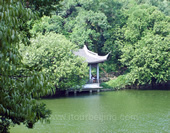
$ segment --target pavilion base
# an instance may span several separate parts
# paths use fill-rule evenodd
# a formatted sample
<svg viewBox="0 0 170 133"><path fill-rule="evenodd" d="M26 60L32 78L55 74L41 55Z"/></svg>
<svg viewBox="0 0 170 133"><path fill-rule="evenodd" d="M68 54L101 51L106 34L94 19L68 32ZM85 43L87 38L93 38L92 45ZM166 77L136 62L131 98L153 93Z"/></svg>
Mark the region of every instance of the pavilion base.
<svg viewBox="0 0 170 133"><path fill-rule="evenodd" d="M86 84L81 88L83 89L76 89L78 90L73 89L69 88L71 89L66 90L66 95L69 95L69 93L74 93L75 96L78 92L89 92L91 94L93 92L100 92L100 88L101 90L102 88L99 83L94 83L92 84Z"/></svg>
<svg viewBox="0 0 170 133"><path fill-rule="evenodd" d="M83 89L98 89L102 88L99 83L93 83L91 84L85 84L83 87Z"/></svg>

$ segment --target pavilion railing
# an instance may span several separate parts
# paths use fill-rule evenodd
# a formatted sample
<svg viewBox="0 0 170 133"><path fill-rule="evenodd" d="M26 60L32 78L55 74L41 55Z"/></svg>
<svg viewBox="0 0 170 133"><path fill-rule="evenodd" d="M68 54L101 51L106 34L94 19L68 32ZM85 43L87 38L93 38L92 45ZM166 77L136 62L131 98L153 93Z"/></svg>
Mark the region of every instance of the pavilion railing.
<svg viewBox="0 0 170 133"><path fill-rule="evenodd" d="M99 83L99 80L97 79L89 79L87 82L87 84Z"/></svg>

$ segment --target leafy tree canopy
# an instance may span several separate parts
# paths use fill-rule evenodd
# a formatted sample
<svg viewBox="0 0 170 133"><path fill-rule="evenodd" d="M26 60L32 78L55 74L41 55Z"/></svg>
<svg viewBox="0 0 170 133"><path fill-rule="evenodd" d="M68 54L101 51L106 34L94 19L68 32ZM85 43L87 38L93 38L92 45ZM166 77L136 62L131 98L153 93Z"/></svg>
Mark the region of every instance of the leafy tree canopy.
<svg viewBox="0 0 170 133"><path fill-rule="evenodd" d="M22 57L18 51L19 47L19 42L27 42L27 37L25 33L24 26L25 22L26 22L34 16L30 9L26 9L20 1L16 0L7 0L3 1L1 0L0 3L0 132L9 132L9 126L13 124L17 124L24 123L27 127L32 128L34 124L39 120L48 119L50 114L50 110L46 109L45 105L36 101L35 97L37 98L41 96L49 94L52 92L51 88L48 84L48 80L43 73L38 73L33 70L28 70L22 62L21 63Z"/></svg>
<svg viewBox="0 0 170 133"><path fill-rule="evenodd" d="M40 33L45 34L46 32L50 32L61 33L59 34L63 33L64 29L63 30L63 25L64 21L63 23L63 18L59 16L53 15L51 17L47 16L43 16L40 20L35 21L33 26L31 30L30 31L33 35L37 35L35 34Z"/></svg>
<svg viewBox="0 0 170 133"><path fill-rule="evenodd" d="M159 11L154 7L152 7L145 5L140 5L138 6L133 8L128 11L128 17L127 24L122 28L122 32L124 32L124 38L125 36L123 43L121 43L121 49L122 53L121 58L121 62L131 70L129 74L129 79L130 79L135 83L144 84L148 83L155 82L159 83L165 81L165 82L169 80L169 65L170 67L169 60L170 56L168 52L169 50L169 40L170 38L169 33L170 28L169 26L170 18Z"/></svg>
<svg viewBox="0 0 170 133"><path fill-rule="evenodd" d="M77 85L82 85L83 81L83 78L87 76L85 75L88 74L88 69L86 68L87 64L83 61L83 59L74 55L73 53L76 49L76 45L75 45L69 41L62 35L57 34L50 32L52 33L47 33L46 35L38 34L36 39L31 39L31 45L29 46L24 46L22 43L20 50L23 57L23 63L31 70L35 69L34 70L39 72L43 72L46 76L47 77L49 77L51 86L54 86L59 89L67 89L71 87L73 87Z"/></svg>
<svg viewBox="0 0 170 133"><path fill-rule="evenodd" d="M76 45L81 47L85 44L93 51L97 52L102 55L112 51L111 55L109 67L123 65L131 71L126 75L126 79L136 84L146 84L156 82L164 82L169 81L169 43L170 37L169 33L170 28L169 7L169 0L84 0L62 0L60 10L56 10L59 0L0 0L0 132L7 132L9 128L10 124L18 124L22 123L27 125L27 127L33 127L34 123L42 119L47 119L51 113L44 105L37 102L36 98L53 93L57 88L66 89L82 83L79 79L84 79L86 72L86 68L87 64L83 63L81 59L73 55L73 51L76 50ZM39 12L40 20L33 20L28 23L26 22L35 17L35 12ZM31 34L29 34L29 28L31 28L30 32L34 35L37 35L37 38L31 38ZM28 42L30 37L30 46L23 45ZM34 25L31 27L32 21Z"/></svg>
<svg viewBox="0 0 170 133"><path fill-rule="evenodd" d="M111 52L110 65L114 62L116 66L120 64L118 60L120 55L120 50L119 50L117 41L116 41L119 36L118 29L124 25L125 21L124 15L122 11L121 12L121 7L124 5L118 1L114 0L90 0L86 1L80 0L64 0L61 4L62 6L61 11L57 14L62 17L64 22L63 25L65 33L64 33L72 42L77 44L80 48L84 45L87 45L89 49L95 52L99 53L99 55L104 55L110 52Z"/></svg>
<svg viewBox="0 0 170 133"><path fill-rule="evenodd" d="M105 33L109 27L109 25L107 21L107 17L102 13L101 12L85 11L81 11L76 18L76 20L73 31L70 38L72 41L81 47L86 44L91 50L93 50L98 53L101 54L102 51L101 50L103 44L106 37L105 38Z"/></svg>
<svg viewBox="0 0 170 133"><path fill-rule="evenodd" d="M34 11L38 12L40 17L44 16L42 15L50 16L52 12L56 11L59 6L59 2L62 0L25 0L25 2L24 2L27 8L29 8L33 11Z"/></svg>

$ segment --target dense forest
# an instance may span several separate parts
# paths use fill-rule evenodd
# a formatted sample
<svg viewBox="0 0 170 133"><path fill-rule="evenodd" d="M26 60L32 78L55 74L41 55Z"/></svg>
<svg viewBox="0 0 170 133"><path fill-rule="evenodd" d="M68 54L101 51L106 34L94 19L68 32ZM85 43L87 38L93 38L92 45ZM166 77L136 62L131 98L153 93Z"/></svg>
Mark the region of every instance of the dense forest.
<svg viewBox="0 0 170 133"><path fill-rule="evenodd" d="M105 86L116 88L121 88L130 85L142 85L167 83L169 80L170 56L169 51L170 33L170 2L167 0L60 0L0 0L0 132L9 132L9 126L22 123L31 129L38 120L46 120L47 122L50 115L50 110L46 109L45 104L39 103L36 99L50 94L54 94L56 89L60 90L69 88L75 86L80 86L85 83L86 76L88 76L88 68L83 58L78 57L73 54L74 51L86 45L90 50L96 52L100 55L104 55L110 52L110 56L107 62L101 65L104 71L108 73L123 70L123 74L118 76L116 79L106 82Z"/></svg>

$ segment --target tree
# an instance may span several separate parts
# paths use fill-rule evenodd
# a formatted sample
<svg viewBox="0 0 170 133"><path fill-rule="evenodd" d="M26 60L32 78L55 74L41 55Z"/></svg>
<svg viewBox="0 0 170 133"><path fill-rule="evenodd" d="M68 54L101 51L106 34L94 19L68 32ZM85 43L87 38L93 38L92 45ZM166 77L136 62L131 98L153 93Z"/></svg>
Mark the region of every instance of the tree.
<svg viewBox="0 0 170 133"><path fill-rule="evenodd" d="M169 9L170 11L169 7L170 5L170 1L168 0L121 0L122 6L123 4L123 9L129 9L135 6L145 4L152 6L158 7L156 8L159 10L167 16L169 16L170 14Z"/></svg>
<svg viewBox="0 0 170 133"><path fill-rule="evenodd" d="M30 70L34 69L35 71L42 72L48 77L50 78L50 80L49 84L61 90L63 90L79 85L81 86L84 83L83 80L87 73L87 64L81 58L74 55L73 53L76 49L76 45L75 45L69 41L62 35L56 34L51 32L44 35L40 34L36 36L38 37L34 39L31 39L31 45L29 46L24 46L22 43L20 50L23 57L23 62Z"/></svg>
<svg viewBox="0 0 170 133"><path fill-rule="evenodd" d="M118 46L118 42L120 37L118 29L119 29L124 25L126 21L124 17L123 12L121 9L123 4L115 0L95 0L91 1L75 0L65 0L61 3L62 6L61 10L59 14L63 19L63 26L66 34L63 35L65 35L74 43L76 43L82 49L83 45L87 45L89 49L100 54L100 55L104 55L110 52L111 52L110 57L112 58L109 58L110 62L109 65L114 64L114 66L117 66L121 64L118 60L120 57L120 51Z"/></svg>
<svg viewBox="0 0 170 133"><path fill-rule="evenodd" d="M169 16L170 14L170 8L169 10L170 2L167 0L138 0L137 3L140 4L148 4L152 6L158 7L158 9L166 15Z"/></svg>
<svg viewBox="0 0 170 133"><path fill-rule="evenodd" d="M97 12L82 10L84 11L80 11L75 21L76 21L74 26L73 31L70 37L71 41L75 43L81 47L84 45L87 45L89 48L90 49L100 54L102 54L102 46L103 46L106 39L105 36L106 33L108 28L109 28L109 25L107 21L107 17L102 13L101 12Z"/></svg>
<svg viewBox="0 0 170 133"><path fill-rule="evenodd" d="M54 15L50 16L52 17L47 16L43 16L40 20L35 21L33 27L32 25L32 29L30 31L33 35L37 35L35 34L40 33L45 34L47 31L47 33L50 32L61 33L59 34L63 33L64 35L64 31L63 24L64 23L62 17Z"/></svg>
<svg viewBox="0 0 170 133"><path fill-rule="evenodd" d="M59 6L59 2L62 0L26 0L26 7L31 9L33 11L38 12L39 16L42 17L43 15L50 16L52 12L56 11Z"/></svg>
<svg viewBox="0 0 170 133"><path fill-rule="evenodd" d="M156 7L151 7L147 5L140 5L133 8L129 9L128 13L128 17L127 24L122 28L122 32L124 32L124 41L125 42L120 45L122 53L120 61L126 66L130 69L129 78L133 83L139 84L143 84L158 83L167 82L169 79L169 67L170 65L168 59L169 61L170 56L168 52L169 50L169 38L170 40L169 31L170 27L169 26L170 18L166 16L155 8Z"/></svg>
<svg viewBox="0 0 170 133"><path fill-rule="evenodd" d="M24 24L26 22L32 17L34 16L30 9L26 9L22 3L18 0L1 0L0 3L0 132L8 132L10 124L17 124L24 123L27 127L32 128L34 124L39 120L48 119L50 115L50 110L46 109L45 105L36 101L34 97L39 97L48 94L52 92L51 88L48 84L48 80L43 73L37 73L33 70L28 70L21 61L22 57L18 51L19 47L19 41L27 42L27 36L25 36L25 32L23 32Z"/></svg>

